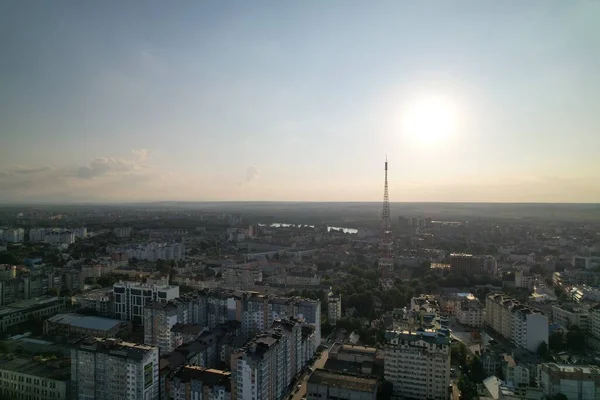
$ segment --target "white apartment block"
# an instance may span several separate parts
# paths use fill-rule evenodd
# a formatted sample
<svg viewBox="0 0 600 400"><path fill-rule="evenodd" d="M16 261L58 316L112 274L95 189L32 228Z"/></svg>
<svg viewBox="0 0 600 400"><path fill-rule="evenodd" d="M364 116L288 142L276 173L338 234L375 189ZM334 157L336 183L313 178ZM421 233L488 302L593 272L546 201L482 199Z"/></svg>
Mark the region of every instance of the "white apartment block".
<svg viewBox="0 0 600 400"><path fill-rule="evenodd" d="M559 305L552 306L552 319L554 323L557 323L567 328L571 326L576 325L583 330L586 331L590 330L590 316L588 310L582 307L569 304L565 304Z"/></svg>
<svg viewBox="0 0 600 400"><path fill-rule="evenodd" d="M564 394L569 400L595 400L600 398L600 368L595 366L579 365L564 365L552 363L544 363L538 365L538 383L544 395L550 398L560 393Z"/></svg>
<svg viewBox="0 0 600 400"><path fill-rule="evenodd" d="M116 339L86 339L71 350L71 367L72 397L81 400L159 400L159 355L158 348L150 346L124 342Z"/></svg>
<svg viewBox="0 0 600 400"><path fill-rule="evenodd" d="M548 318L538 310L521 304L517 301L503 294L497 293L491 293L486 299L486 323L493 329L507 339L511 340L516 346L522 347L533 352L537 351L538 346L543 342L548 343Z"/></svg>
<svg viewBox="0 0 600 400"><path fill-rule="evenodd" d="M448 387L450 383L450 342L448 337L435 332L417 330L417 332L386 332L388 343L385 348L384 363L384 378L393 384L394 396L405 398L440 400L446 400L448 396Z"/></svg>
<svg viewBox="0 0 600 400"><path fill-rule="evenodd" d="M459 323L465 325L472 327L483 327L485 322L485 310L481 302L477 299L466 299L459 302L456 308L456 318Z"/></svg>
<svg viewBox="0 0 600 400"><path fill-rule="evenodd" d="M171 300L179 298L179 286L167 285L163 286L155 285L150 285L137 282L120 282L113 285L113 294L115 318L123 320L127 320L136 323L142 323L144 314L143 311L145 306L152 301L165 303Z"/></svg>
<svg viewBox="0 0 600 400"><path fill-rule="evenodd" d="M333 295L333 293L329 293L328 298L328 323L333 326L335 326L338 319L342 318L342 302L341 295Z"/></svg>

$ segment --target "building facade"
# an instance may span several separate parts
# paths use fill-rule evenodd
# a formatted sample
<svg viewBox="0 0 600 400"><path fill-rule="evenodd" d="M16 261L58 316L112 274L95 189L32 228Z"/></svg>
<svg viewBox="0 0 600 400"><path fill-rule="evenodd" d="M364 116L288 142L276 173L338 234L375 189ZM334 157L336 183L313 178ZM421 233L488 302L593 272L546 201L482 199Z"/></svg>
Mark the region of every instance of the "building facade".
<svg viewBox="0 0 600 400"><path fill-rule="evenodd" d="M179 297L179 286L166 285L162 286L156 285L151 285L135 282L121 282L113 284L115 314L115 318L130 321L141 324L143 320L143 310L146 305L151 302L167 302L175 299Z"/></svg>
<svg viewBox="0 0 600 400"><path fill-rule="evenodd" d="M157 302L151 302L144 307L144 316L143 320L144 332L144 344L158 347L161 354L169 353L173 351L177 344L175 332L172 332L172 328L178 323L186 324L188 319L187 311L182 303L177 300L173 300L165 303Z"/></svg>
<svg viewBox="0 0 600 400"><path fill-rule="evenodd" d="M328 298L328 323L333 326L335 326L338 319L342 318L342 302L341 295L333 295L333 293L329 293Z"/></svg>
<svg viewBox="0 0 600 400"><path fill-rule="evenodd" d="M393 384L394 396L399 396L406 399L437 400L444 400L448 398L448 387L450 383L450 341L448 337L436 332L419 330L415 332L396 332L390 331L386 333L387 341L384 359L384 378Z"/></svg>
<svg viewBox="0 0 600 400"><path fill-rule="evenodd" d="M501 293L490 293L486 299L486 324L507 339L512 341L516 346L521 347L533 352L537 351L539 345L543 342L548 343L548 318L537 309L526 306L511 298Z"/></svg>
<svg viewBox="0 0 600 400"><path fill-rule="evenodd" d="M28 321L30 317L39 319L62 312L66 309L66 303L65 298L45 296L38 298L15 303L0 309L0 332L3 332Z"/></svg>
<svg viewBox="0 0 600 400"><path fill-rule="evenodd" d="M538 383L544 395L550 398L560 393L564 394L568 399L587 400L595 400L600 398L600 370L597 366L577 365L564 365L552 363L543 363L538 366Z"/></svg>
<svg viewBox="0 0 600 400"><path fill-rule="evenodd" d="M17 357L12 359L4 360L0 363L0 397L8 399L23 399L40 400L55 399L60 400L69 398L70 380L70 368L61 360L46 360L40 357L35 358L25 357Z"/></svg>
<svg viewBox="0 0 600 400"><path fill-rule="evenodd" d="M154 347L124 342L116 339L106 339L102 340L90 339L77 344L71 351L71 374L73 397L79 400L159 400L159 361L158 348Z"/></svg>

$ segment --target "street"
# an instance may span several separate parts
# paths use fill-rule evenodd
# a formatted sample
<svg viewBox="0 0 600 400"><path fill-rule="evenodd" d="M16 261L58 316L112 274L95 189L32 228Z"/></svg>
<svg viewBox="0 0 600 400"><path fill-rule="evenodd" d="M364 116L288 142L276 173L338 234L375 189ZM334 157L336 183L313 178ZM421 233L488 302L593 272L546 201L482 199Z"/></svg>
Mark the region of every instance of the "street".
<svg viewBox="0 0 600 400"><path fill-rule="evenodd" d="M303 377L301 385L302 385L300 389L293 395L292 400L301 400L306 394L307 382L311 374L310 372ZM328 350L324 350L320 358L315 362L313 369L322 368L325 364L328 358Z"/></svg>

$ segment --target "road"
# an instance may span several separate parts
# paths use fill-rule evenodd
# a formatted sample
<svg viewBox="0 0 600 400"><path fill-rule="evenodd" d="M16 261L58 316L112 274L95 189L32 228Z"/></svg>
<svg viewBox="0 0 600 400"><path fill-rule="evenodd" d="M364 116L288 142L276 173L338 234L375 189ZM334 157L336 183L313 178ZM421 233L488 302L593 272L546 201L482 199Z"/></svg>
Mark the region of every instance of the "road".
<svg viewBox="0 0 600 400"><path fill-rule="evenodd" d="M302 385L300 389L293 395L292 400L300 400L306 395L307 383L309 376L310 378L310 372L303 377L301 385ZM328 358L328 350L324 350L320 358L315 362L313 369L319 368L323 368Z"/></svg>

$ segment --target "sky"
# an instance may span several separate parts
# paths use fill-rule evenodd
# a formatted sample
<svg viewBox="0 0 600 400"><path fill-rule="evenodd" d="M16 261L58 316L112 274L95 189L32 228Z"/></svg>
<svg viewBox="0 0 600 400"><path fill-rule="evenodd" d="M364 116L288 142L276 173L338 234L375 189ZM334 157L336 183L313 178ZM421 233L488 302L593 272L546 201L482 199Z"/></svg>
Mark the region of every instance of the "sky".
<svg viewBox="0 0 600 400"><path fill-rule="evenodd" d="M293 1L39 1L2 1L0 12L0 202L88 202L256 200L287 201L379 201L383 196L383 162L388 160L390 201L479 202L600 202L600 1L554 0L391 1L315 0ZM444 111L452 114L452 129L437 109L427 109L412 131L404 124L415 105L428 98L444 99ZM433 126L445 131L424 141L419 129Z"/></svg>

